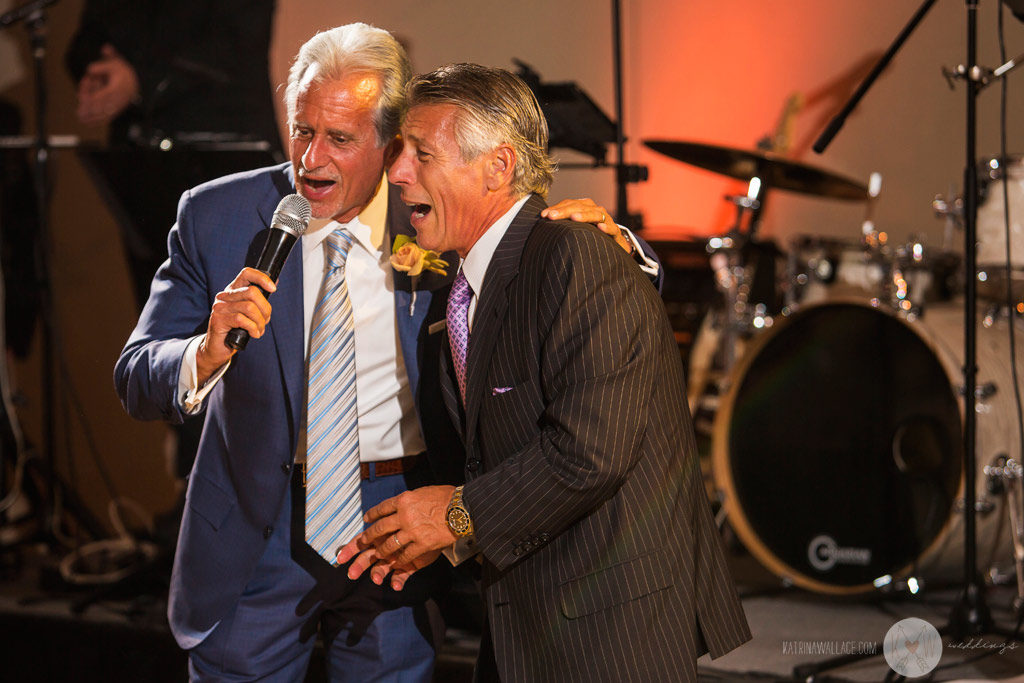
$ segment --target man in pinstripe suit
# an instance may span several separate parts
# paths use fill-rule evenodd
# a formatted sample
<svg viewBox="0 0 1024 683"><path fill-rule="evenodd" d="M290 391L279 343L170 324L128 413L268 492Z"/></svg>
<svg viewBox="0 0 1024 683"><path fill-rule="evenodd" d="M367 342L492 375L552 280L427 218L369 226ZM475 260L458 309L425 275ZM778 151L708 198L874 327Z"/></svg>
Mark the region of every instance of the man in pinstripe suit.
<svg viewBox="0 0 1024 683"><path fill-rule="evenodd" d="M408 89L410 109L403 126L403 150L388 174L412 209L412 223L424 248L457 251L462 258L460 274L469 285L468 314L450 297L440 377L448 410L465 443L464 486L429 486L386 500L366 514L372 525L341 553L342 562L364 549L351 566L350 577L367 569L378 584L392 571L392 586L400 589L409 575L443 551L454 561L474 554L479 561L487 622L476 671L479 680L532 681L695 681L697 657L707 650L716 658L750 638L703 491L677 347L658 295L627 257L591 227L541 219L553 167L546 154L547 131L540 109L528 88L510 72L465 64L449 66L413 80ZM468 353L462 356L459 330L468 323Z"/></svg>

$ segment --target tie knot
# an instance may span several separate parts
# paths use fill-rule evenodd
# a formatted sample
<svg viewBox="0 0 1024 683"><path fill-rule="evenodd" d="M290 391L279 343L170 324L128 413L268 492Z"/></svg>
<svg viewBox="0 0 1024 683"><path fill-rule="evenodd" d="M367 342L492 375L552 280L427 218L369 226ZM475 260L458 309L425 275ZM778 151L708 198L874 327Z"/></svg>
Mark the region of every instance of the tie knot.
<svg viewBox="0 0 1024 683"><path fill-rule="evenodd" d="M461 269L453 282L449 297L451 304L458 307L465 308L472 296L472 290L463 271Z"/></svg>
<svg viewBox="0 0 1024 683"><path fill-rule="evenodd" d="M338 228L329 234L326 240L327 247L326 252L326 258L330 269L336 269L344 266L353 241L352 235L345 228Z"/></svg>

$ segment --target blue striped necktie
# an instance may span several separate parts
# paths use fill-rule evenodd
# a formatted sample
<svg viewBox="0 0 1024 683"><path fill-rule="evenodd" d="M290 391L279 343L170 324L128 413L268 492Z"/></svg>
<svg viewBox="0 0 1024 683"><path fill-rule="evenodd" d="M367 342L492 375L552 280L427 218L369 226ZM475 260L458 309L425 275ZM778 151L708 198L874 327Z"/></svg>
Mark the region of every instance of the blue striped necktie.
<svg viewBox="0 0 1024 683"><path fill-rule="evenodd" d="M312 317L308 366L305 540L330 564L335 564L338 549L362 530L362 517L356 386L354 331L352 308L345 279L345 262L354 238L340 227L327 237L325 250L327 265L320 296Z"/></svg>

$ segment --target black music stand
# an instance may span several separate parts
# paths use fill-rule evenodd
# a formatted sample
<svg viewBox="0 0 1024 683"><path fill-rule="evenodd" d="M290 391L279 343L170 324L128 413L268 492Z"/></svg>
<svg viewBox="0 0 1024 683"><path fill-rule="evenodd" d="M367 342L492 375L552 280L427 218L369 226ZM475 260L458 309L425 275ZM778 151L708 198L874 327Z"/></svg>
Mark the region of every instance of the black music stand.
<svg viewBox="0 0 1024 683"><path fill-rule="evenodd" d="M616 125L575 82L546 83L541 81L540 75L529 65L519 59L512 59L518 68L517 73L527 84L537 98L549 127L549 147L574 149L593 158L596 166L605 165L606 145L616 141Z"/></svg>
<svg viewBox="0 0 1024 683"><path fill-rule="evenodd" d="M635 232L643 230L643 215L629 211L627 185L648 181L648 169L646 165L626 163L624 159L626 138L623 125L621 0L612 0L613 78L617 122L610 119L582 89L572 82L542 83L538 74L528 65L517 59L513 59L519 68L518 75L526 82L537 97L549 126L549 146L574 149L595 158L592 164L561 164L560 168L596 168L609 166L605 160L605 145L615 142L617 153L615 168L616 196L615 221Z"/></svg>

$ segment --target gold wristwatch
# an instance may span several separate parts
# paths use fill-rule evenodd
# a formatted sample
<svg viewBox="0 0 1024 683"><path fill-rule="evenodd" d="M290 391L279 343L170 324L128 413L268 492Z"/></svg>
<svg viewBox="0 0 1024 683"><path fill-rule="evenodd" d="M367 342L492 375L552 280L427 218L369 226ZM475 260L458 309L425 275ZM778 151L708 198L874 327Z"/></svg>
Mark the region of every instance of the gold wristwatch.
<svg viewBox="0 0 1024 683"><path fill-rule="evenodd" d="M449 528L456 537L463 538L473 534L473 525L468 511L464 505L462 497L463 486L459 486L455 490L448 505L446 513L446 521Z"/></svg>

